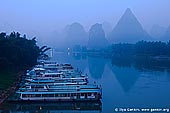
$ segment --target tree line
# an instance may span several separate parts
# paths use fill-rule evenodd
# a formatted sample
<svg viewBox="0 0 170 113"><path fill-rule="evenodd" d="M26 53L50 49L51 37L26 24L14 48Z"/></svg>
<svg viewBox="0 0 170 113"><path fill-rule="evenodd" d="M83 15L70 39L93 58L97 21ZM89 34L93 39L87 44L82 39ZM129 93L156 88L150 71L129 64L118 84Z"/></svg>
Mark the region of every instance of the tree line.
<svg viewBox="0 0 170 113"><path fill-rule="evenodd" d="M38 47L36 43L36 39L35 37L31 39L27 39L26 36L26 35L21 36L20 33L16 32L11 32L8 36L6 33L2 32L1 34L0 32L0 67L1 69L10 67L21 68L28 68L33 66L37 63L37 59L40 55L44 55L44 52L50 49L45 46L41 47L43 48Z"/></svg>
<svg viewBox="0 0 170 113"><path fill-rule="evenodd" d="M126 43L112 44L111 48L111 52L113 56L118 55L135 55L140 56L138 55L154 56L170 56L170 40L169 42L153 41L140 41L134 44Z"/></svg>

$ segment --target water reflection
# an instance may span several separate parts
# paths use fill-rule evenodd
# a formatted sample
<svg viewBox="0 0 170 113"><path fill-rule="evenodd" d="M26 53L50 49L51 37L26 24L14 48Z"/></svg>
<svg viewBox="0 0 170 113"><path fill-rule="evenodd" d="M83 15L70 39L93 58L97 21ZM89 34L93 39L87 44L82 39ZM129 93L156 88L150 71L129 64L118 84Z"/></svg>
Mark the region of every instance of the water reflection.
<svg viewBox="0 0 170 113"><path fill-rule="evenodd" d="M120 57L113 57L112 62L109 66L112 71L114 74L114 76L120 85L124 92L124 94L122 95L117 96L117 98L122 98L119 102L116 102L117 104L120 102L122 104L119 106L124 106L151 107L155 106L160 107L169 106L168 99L169 101L170 95L169 97L170 91L170 82L168 78L170 74L168 71L170 68L170 61L166 60L161 60L145 57L129 57L131 56L122 57L118 56ZM121 94L121 91L118 92ZM118 88L117 86L114 88Z"/></svg>
<svg viewBox="0 0 170 113"><path fill-rule="evenodd" d="M158 59L146 56L134 56L136 57L132 56L116 56L112 57L112 65L114 65L118 67L133 67L138 70L141 71L146 71L144 72L153 71L163 71L161 72L165 71L169 72L170 70L170 60Z"/></svg>
<svg viewBox="0 0 170 113"><path fill-rule="evenodd" d="M127 92L132 88L140 76L140 73L132 67L120 67L112 66L111 69L115 76L117 80L117 82L118 80L120 84L124 91Z"/></svg>
<svg viewBox="0 0 170 113"><path fill-rule="evenodd" d="M160 75L167 75L167 79L169 77L168 75L170 67L170 61L168 60L163 60L155 59L150 57L142 56L135 57L129 56L114 56L112 59L112 63L111 61L112 67L111 65L109 66L112 71L115 75L116 78L119 82L125 92L128 92L134 85L139 78L140 78L141 74L144 74L145 77L149 71L152 76L152 72L154 75L154 77ZM151 78L149 77L151 76L147 76L147 79ZM162 72L164 73L159 73L158 75L158 72ZM155 74L153 73L156 72Z"/></svg>
<svg viewBox="0 0 170 113"><path fill-rule="evenodd" d="M91 76L96 79L100 79L102 77L104 70L106 62L107 61L103 58L99 57L95 58L97 57L88 57L88 61L89 71Z"/></svg>
<svg viewBox="0 0 170 113"><path fill-rule="evenodd" d="M87 54L85 53L73 53L73 57L77 60L83 59L84 60L88 59L87 58Z"/></svg>
<svg viewBox="0 0 170 113"><path fill-rule="evenodd" d="M85 54L68 55L67 53L54 53L54 56L52 60L56 61L60 63L71 63L74 67L78 68L84 72L82 73L87 73L91 82L96 81L97 84L101 84L102 88L102 104L82 103L72 104L68 103L62 104L55 103L29 104L9 104L2 107L4 111L5 110L11 109L12 112L18 111L27 112L25 111L34 112L51 112L55 113L60 112L58 113L73 112L93 112L112 113L115 107L142 107L146 108L159 107L165 107L170 106L169 100L170 98L170 61L161 60L145 57L135 57L127 56L121 57L123 56L114 57L111 59L106 59L98 57L90 57Z"/></svg>
<svg viewBox="0 0 170 113"><path fill-rule="evenodd" d="M18 112L23 113L27 112L28 113L37 113L35 112L40 113L40 112L47 113L55 113L53 112L58 113L56 112L62 113L75 112L79 112L83 113L89 111L89 112L93 112L97 113L101 112L101 102L99 101L97 102L62 102L58 103L54 102L48 102L42 103L38 102L30 103L31 102L23 103L10 103L12 102L4 103L6 104L2 106L4 106L2 112L7 112L14 113Z"/></svg>
<svg viewBox="0 0 170 113"><path fill-rule="evenodd" d="M63 53L59 53L55 52L54 55L54 56L51 60L53 61L57 61L59 63L70 63L74 66L73 67L77 68L83 72L84 72L84 71L86 68L88 64L87 63L86 59L86 55L82 54L73 54L67 55L69 54L62 52Z"/></svg>
<svg viewBox="0 0 170 113"><path fill-rule="evenodd" d="M170 68L170 60L163 60L151 58L145 57L136 57L134 60L134 67L139 70L144 71L161 71L159 72L168 71Z"/></svg>

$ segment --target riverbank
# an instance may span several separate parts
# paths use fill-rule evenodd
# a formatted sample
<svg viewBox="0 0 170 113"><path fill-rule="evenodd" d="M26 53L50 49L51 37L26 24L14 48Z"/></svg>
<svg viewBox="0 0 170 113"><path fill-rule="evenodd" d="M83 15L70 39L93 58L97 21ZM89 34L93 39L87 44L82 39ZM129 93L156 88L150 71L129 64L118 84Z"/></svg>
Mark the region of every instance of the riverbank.
<svg viewBox="0 0 170 113"><path fill-rule="evenodd" d="M4 102L6 101L9 96L13 95L18 87L21 80L21 78L24 73L24 71L20 71L17 75L19 75L15 77L17 77L15 82L14 82L12 86L8 86L10 87L0 92L0 105Z"/></svg>

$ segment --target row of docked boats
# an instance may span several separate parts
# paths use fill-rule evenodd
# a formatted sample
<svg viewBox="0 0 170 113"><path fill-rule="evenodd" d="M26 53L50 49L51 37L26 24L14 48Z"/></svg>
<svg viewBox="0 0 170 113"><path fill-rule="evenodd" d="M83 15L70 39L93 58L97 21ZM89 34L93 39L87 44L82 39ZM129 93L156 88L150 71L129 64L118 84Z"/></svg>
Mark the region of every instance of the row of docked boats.
<svg viewBox="0 0 170 113"><path fill-rule="evenodd" d="M55 62L45 61L40 61L40 63L30 70L27 70L26 77L23 79L24 81L20 88L15 93L19 96L19 100L23 100L28 101L28 100L33 101L84 101L99 100L101 99L102 91L101 86L95 85L97 84L92 84L88 83L88 76L84 74L80 71L78 69L74 69L72 65L67 63L63 64L59 64Z"/></svg>

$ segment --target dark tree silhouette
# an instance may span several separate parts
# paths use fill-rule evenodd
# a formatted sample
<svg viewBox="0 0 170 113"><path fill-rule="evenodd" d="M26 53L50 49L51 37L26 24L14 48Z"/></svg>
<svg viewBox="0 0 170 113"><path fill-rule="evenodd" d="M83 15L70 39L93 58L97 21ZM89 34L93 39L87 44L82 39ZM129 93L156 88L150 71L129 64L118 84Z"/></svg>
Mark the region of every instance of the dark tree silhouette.
<svg viewBox="0 0 170 113"><path fill-rule="evenodd" d="M144 41L140 41L135 44L124 43L114 44L112 46L112 55L133 55L137 56L142 55L154 57L155 56L164 56L169 57L170 55L170 41L168 42L155 41L154 43L154 41L150 42Z"/></svg>
<svg viewBox="0 0 170 113"><path fill-rule="evenodd" d="M36 40L35 36L32 40L26 39L26 35L23 36L23 37L18 33L13 32L9 35L6 35L6 33L0 33L0 67L2 68L11 66L16 67L22 68L25 67L30 67L36 64L37 60L38 56L39 58L40 52L41 52L39 48L36 44Z"/></svg>

